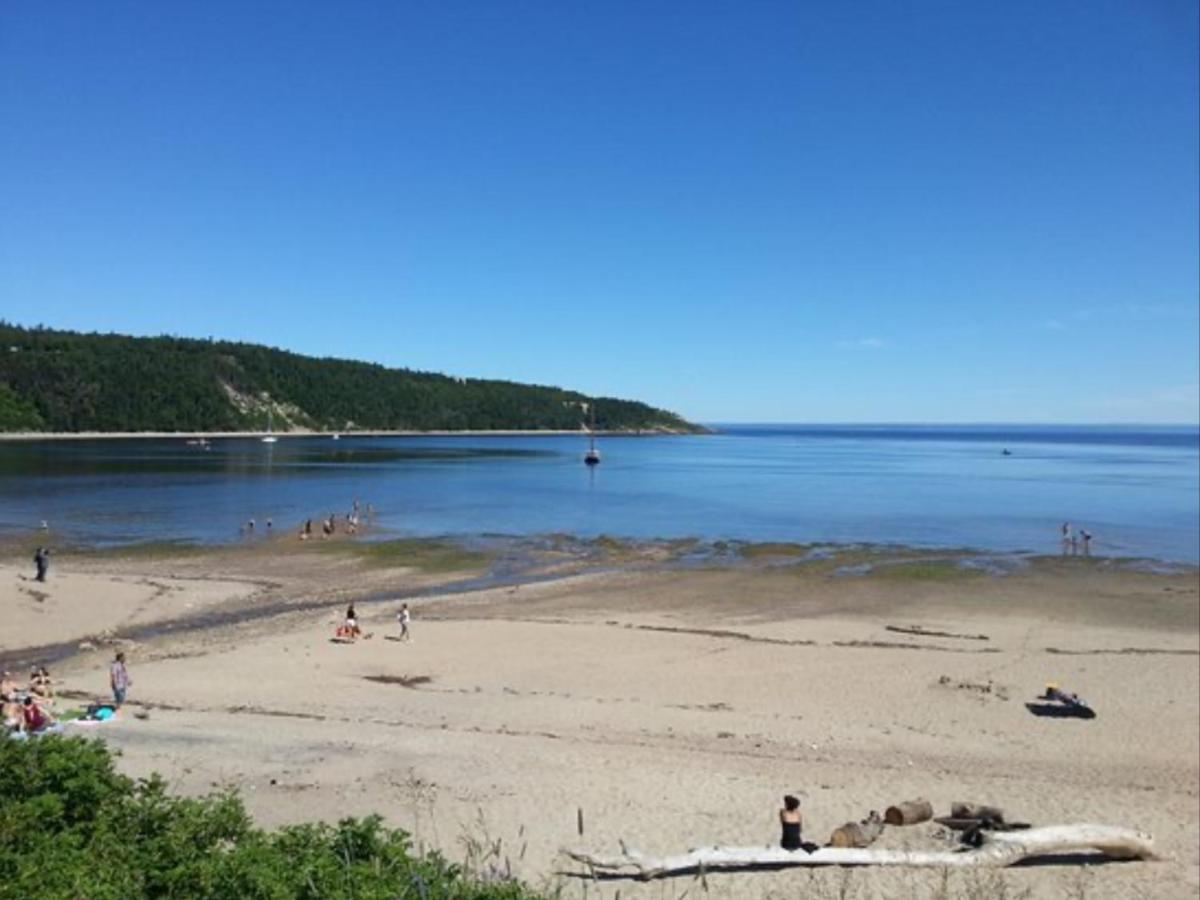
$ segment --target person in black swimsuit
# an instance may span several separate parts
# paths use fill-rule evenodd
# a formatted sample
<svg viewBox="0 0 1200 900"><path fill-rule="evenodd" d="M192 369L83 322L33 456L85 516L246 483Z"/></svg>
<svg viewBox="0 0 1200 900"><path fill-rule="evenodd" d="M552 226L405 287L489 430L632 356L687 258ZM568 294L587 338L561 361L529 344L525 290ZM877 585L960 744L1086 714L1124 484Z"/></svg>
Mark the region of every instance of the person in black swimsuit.
<svg viewBox="0 0 1200 900"><path fill-rule="evenodd" d="M781 848L792 851L802 848L801 830L802 826L802 817L799 809L800 803L799 799L792 795L784 795L784 807L778 812L782 830L781 843Z"/></svg>

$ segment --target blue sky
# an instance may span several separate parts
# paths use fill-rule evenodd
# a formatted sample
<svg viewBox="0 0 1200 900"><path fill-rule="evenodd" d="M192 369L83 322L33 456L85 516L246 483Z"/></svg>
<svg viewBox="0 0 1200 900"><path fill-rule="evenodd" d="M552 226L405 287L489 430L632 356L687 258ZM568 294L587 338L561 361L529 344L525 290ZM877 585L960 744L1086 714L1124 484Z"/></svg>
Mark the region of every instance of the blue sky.
<svg viewBox="0 0 1200 900"><path fill-rule="evenodd" d="M826 3L764 2L385 2L119 3L6 3L0 11L0 318L73 329L228 338L459 375L506 378L642 399L701 421L926 421L1195 422L1200 416L1200 80L1195 2Z"/></svg>

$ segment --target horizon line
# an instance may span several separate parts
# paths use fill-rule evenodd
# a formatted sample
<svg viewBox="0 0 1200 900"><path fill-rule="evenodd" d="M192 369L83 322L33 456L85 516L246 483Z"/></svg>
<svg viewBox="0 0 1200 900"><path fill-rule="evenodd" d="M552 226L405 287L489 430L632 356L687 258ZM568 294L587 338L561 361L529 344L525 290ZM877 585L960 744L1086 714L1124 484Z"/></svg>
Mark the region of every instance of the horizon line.
<svg viewBox="0 0 1200 900"><path fill-rule="evenodd" d="M763 420L732 420L696 419L697 424L712 427L723 426L768 426L845 427L1062 427L1103 428L1177 428L1200 429L1200 422L1154 422L1136 421L1132 422L1074 421L1005 421L1001 420L941 421L879 421L861 420L857 421Z"/></svg>

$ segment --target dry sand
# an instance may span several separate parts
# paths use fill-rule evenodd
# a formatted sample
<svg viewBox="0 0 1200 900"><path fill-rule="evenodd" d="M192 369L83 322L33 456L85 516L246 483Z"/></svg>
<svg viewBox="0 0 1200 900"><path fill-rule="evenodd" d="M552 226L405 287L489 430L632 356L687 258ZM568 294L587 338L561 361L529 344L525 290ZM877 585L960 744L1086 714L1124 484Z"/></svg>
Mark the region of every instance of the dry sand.
<svg viewBox="0 0 1200 900"><path fill-rule="evenodd" d="M937 562L878 568L859 578L836 575L832 566L771 566L777 559L691 569L666 566L661 549L621 548L595 573L568 552L543 556L562 577L414 600L414 642L395 641L398 592L454 580L464 573L401 565L365 566L351 556L278 545L253 552L117 559L56 559L46 587L23 579L27 566L0 567L0 599L7 612L0 657L27 658L18 648L91 638L99 644L54 666L67 692L104 693L111 638L136 633L129 651L133 699L150 710L146 721L127 713L94 731L123 751L122 769L141 776L159 770L180 791L197 793L234 784L262 824L377 813L455 859L501 841L495 859L535 885L560 883L565 897L716 897L933 896L942 886L938 872L875 870L720 874L655 883L584 881L557 851L565 846L615 852L619 840L652 854L710 843L765 845L778 840L777 807L784 791L802 797L806 836L822 842L834 827L899 800L924 796L942 813L954 799L996 803L1016 819L1042 824L1089 821L1151 831L1167 859L1152 863L1039 866L950 879L948 896L1192 897L1200 892L1200 637L1197 572L1154 575L1096 561L1043 561L1003 576L971 575ZM1036 718L1025 707L1049 680L1079 692L1100 711L1093 721ZM155 635L146 624L256 608L272 615ZM347 646L329 641L347 598L370 594L358 611L370 638ZM881 846L942 846L936 825L886 831ZM988 637L929 637L888 630L889 625Z"/></svg>

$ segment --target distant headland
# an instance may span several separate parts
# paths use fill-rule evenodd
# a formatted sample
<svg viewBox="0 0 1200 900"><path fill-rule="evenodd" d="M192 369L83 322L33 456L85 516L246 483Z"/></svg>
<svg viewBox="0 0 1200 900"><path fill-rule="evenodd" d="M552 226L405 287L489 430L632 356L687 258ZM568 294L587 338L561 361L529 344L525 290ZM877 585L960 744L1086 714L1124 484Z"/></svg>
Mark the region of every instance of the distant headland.
<svg viewBox="0 0 1200 900"><path fill-rule="evenodd" d="M593 413L596 431L614 433L702 433L707 430L674 414L634 400L587 396L567 389L495 380L461 378L340 359L319 359L261 345L163 336L150 338L21 327L0 322L0 436L37 436L250 433L343 433L576 432L586 427Z"/></svg>

